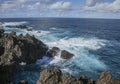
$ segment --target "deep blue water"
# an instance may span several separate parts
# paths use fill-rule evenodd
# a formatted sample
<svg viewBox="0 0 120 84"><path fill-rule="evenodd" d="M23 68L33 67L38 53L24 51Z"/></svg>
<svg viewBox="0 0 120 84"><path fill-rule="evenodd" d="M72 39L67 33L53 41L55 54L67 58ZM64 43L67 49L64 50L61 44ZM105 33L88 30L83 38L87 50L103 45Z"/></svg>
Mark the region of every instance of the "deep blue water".
<svg viewBox="0 0 120 84"><path fill-rule="evenodd" d="M39 77L40 73L44 68L49 67L58 67L64 72L62 73L68 72L73 75L77 77L78 77L82 74L84 74L94 79L98 76L100 72L106 70L111 72L114 77L120 77L120 27L120 20L114 19L94 19L66 18L38 18L40 19L34 18L20 18L14 19L11 18L7 19L0 19L0 22L5 22L5 25L3 25L4 28L8 33L12 31L16 31L18 34L23 33L23 34L28 33L32 35L34 34L37 38L41 40L49 46L50 48L56 46L60 48L62 50L67 50L72 53L74 53L75 57L70 60L66 61L65 61L58 56L57 56L53 59L52 59L45 57L43 59L39 60L34 64L28 65L29 66L24 66L23 68L13 79L17 81L22 79L26 79L28 80L30 84L35 84L36 81ZM34 30L32 31L21 30L15 29L9 29L4 26L8 24L12 24L10 25L17 24L24 24L28 26ZM37 33L37 31L41 31L41 33Z"/></svg>

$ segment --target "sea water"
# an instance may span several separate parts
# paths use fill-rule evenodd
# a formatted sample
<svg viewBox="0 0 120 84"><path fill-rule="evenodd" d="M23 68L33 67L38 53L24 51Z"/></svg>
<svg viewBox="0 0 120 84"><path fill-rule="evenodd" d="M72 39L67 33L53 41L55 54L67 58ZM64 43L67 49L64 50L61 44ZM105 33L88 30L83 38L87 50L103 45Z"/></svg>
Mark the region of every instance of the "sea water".
<svg viewBox="0 0 120 84"><path fill-rule="evenodd" d="M65 59L60 58L60 55L53 57L55 58L50 58L45 56L41 59L37 59L36 63L25 66L23 66L19 73L17 73L14 77L15 82L17 82L20 80L24 79L29 81L29 84L35 84L40 75L40 72L46 68L48 68L59 67L62 71L64 73L68 72L72 75L78 77L83 74L91 78L96 79L100 73L101 72L106 70L111 72L114 78L115 77L120 77L120 34L120 20L110 19L89 19L69 18L38 18L40 19L34 18L8 18L4 19L0 19L0 22L5 22L1 26L4 28L6 33L9 33L13 31L17 32L17 36L21 33L25 35L27 32L31 35L35 35L35 37L42 41L50 48L54 47L58 47L62 50L66 50L74 54L75 55L72 59L68 60L63 60ZM32 28L32 31L28 31L25 29L7 28L6 25L22 25L22 24L26 25L30 28Z"/></svg>

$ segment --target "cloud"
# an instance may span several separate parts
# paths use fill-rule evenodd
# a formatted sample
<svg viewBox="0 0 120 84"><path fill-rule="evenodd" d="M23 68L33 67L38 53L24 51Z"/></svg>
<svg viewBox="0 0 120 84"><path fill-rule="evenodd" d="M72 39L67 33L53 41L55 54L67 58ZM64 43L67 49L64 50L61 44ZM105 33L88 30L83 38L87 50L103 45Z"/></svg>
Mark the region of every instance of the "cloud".
<svg viewBox="0 0 120 84"><path fill-rule="evenodd" d="M120 12L120 0L116 0L113 2L112 3L108 3L108 2L101 2L100 4L99 2L96 2L96 0L90 0L91 2L90 1L89 4L83 7L83 10L86 10L86 11L96 11L96 12ZM94 2L94 5L93 5ZM88 1L88 0L87 0ZM99 0L98 0L99 1ZM88 2L87 2L88 3Z"/></svg>
<svg viewBox="0 0 120 84"><path fill-rule="evenodd" d="M60 2L53 3L50 7L50 9L57 10L63 10L70 9L71 5L71 2L67 2L59 1Z"/></svg>

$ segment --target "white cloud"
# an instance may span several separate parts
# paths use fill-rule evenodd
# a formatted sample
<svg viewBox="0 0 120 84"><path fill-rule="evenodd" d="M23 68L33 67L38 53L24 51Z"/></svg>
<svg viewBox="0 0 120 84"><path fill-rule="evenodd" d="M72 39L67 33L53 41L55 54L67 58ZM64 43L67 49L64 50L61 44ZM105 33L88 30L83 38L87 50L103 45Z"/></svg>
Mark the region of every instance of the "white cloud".
<svg viewBox="0 0 120 84"><path fill-rule="evenodd" d="M61 10L70 9L71 5L71 2L66 2L61 1L57 2L51 5L50 8L50 9Z"/></svg>
<svg viewBox="0 0 120 84"><path fill-rule="evenodd" d="M10 9L15 7L15 4L3 3L5 4L1 4L1 9L6 9L4 10Z"/></svg>
<svg viewBox="0 0 120 84"><path fill-rule="evenodd" d="M115 1L111 3L106 2L102 3L104 2L100 3L98 3L98 2L93 5L89 6L90 4L83 7L84 10L89 11L103 12L120 12L120 0L115 0ZM96 0L92 0L90 1L94 1ZM88 1L89 0L87 0L87 1Z"/></svg>

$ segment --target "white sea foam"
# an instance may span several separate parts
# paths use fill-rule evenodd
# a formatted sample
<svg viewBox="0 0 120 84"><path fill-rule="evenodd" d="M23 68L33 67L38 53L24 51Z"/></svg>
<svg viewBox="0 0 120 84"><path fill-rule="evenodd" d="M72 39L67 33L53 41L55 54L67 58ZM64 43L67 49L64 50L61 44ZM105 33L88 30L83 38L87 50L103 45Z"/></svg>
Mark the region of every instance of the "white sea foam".
<svg viewBox="0 0 120 84"><path fill-rule="evenodd" d="M28 23L25 21L21 21L23 22L5 22L1 25L3 26L12 25L10 26L22 25Z"/></svg>
<svg viewBox="0 0 120 84"><path fill-rule="evenodd" d="M99 60L98 56L94 55L90 53L89 54L89 50L96 50L101 48L105 46L107 42L106 40L95 38L82 38L84 37L80 38L81 37L77 38L69 38L65 37L65 38L57 40L58 41L48 42L47 41L48 45L52 46L56 46L63 50L66 50L74 54L75 56L69 61L65 62L65 60L63 60L59 57L55 57L54 60L53 60L48 64L52 64L57 65L61 67L61 69L65 70L69 70L69 73L71 70L71 74L72 72L71 68L75 67L86 70L91 71L93 71L97 69L99 70L106 69L107 67L103 62Z"/></svg>

